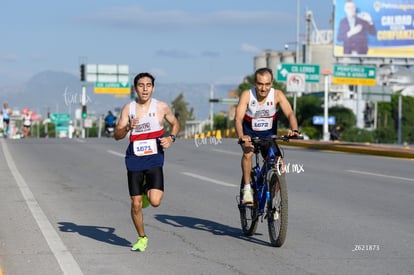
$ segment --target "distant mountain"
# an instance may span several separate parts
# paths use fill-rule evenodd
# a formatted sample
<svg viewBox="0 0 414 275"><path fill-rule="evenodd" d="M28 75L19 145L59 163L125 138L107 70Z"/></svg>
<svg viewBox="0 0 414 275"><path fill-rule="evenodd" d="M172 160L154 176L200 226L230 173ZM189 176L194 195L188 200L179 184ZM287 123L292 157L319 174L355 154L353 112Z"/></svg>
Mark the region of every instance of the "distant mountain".
<svg viewBox="0 0 414 275"><path fill-rule="evenodd" d="M14 109L22 110L24 108L28 108L44 116L48 112L68 113L75 114L75 110L80 108L81 104L81 94L82 84L77 76L65 72L45 71L35 75L25 83L14 86L0 87L0 97L2 101L8 101L10 106ZM209 100L211 87L208 83L193 84L185 83L170 83L168 84L156 82L154 97L166 102L170 103L181 93L183 93L185 101L189 103L188 107L193 108L197 120L203 120L208 118L210 110ZM98 114L106 114L108 110L114 110L121 107L126 103L130 101L129 97L119 98L113 95L99 94L95 94L93 84L87 83L86 89L88 112ZM238 84L232 85L214 85L214 98L227 98L229 90L237 88ZM215 104L214 112L227 111L227 105Z"/></svg>

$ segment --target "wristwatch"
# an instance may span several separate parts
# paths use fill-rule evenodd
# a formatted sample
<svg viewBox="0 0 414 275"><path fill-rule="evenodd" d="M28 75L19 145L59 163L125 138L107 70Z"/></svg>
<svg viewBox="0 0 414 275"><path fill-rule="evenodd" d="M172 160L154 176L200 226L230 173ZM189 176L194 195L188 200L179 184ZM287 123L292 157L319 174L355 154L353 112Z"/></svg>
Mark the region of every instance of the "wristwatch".
<svg viewBox="0 0 414 275"><path fill-rule="evenodd" d="M173 142L175 142L176 138L176 136L172 134L169 136L171 137Z"/></svg>

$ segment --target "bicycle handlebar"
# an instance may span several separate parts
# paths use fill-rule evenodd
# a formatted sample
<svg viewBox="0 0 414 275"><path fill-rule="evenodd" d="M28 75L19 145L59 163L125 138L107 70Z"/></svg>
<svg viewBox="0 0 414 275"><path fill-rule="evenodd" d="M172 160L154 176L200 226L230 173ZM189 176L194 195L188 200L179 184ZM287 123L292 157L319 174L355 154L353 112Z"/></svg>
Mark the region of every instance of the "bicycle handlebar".
<svg viewBox="0 0 414 275"><path fill-rule="evenodd" d="M281 140L287 142L289 142L290 139L299 139L303 140L304 139L303 135L295 136L282 135L282 136L275 135L271 135L269 138L251 137L251 140L253 143L261 141L277 140ZM242 144L246 142L242 140L240 140L239 139L238 144Z"/></svg>

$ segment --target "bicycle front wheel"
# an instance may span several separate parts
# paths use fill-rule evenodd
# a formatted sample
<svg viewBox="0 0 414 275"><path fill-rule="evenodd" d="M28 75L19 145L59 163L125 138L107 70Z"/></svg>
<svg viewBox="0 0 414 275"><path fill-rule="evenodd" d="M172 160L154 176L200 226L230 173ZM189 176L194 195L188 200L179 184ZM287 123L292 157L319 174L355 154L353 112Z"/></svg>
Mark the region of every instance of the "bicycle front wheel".
<svg viewBox="0 0 414 275"><path fill-rule="evenodd" d="M253 191L254 205L250 206L251 205L243 205L241 201L239 203L238 208L239 208L241 224L242 230L245 236L252 236L256 231L258 223L258 212L257 195L254 187L252 190ZM244 186L244 181L242 177L240 188L240 199L242 196L242 194ZM252 180L254 180L253 177Z"/></svg>
<svg viewBox="0 0 414 275"><path fill-rule="evenodd" d="M277 247L281 247L284 243L286 238L288 222L288 198L286 182L285 178L285 174L277 175L275 171L271 176L269 184L270 198L271 198L270 203L268 201L267 208L267 212L268 228L271 245Z"/></svg>

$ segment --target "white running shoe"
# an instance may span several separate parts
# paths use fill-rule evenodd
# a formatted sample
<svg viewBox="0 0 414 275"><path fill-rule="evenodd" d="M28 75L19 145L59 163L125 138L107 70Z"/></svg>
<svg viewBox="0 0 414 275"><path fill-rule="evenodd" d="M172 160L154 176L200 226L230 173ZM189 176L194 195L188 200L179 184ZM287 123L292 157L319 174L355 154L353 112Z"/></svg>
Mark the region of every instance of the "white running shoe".
<svg viewBox="0 0 414 275"><path fill-rule="evenodd" d="M243 196L242 203L246 205L253 205L253 193L251 189L252 188L246 188L244 189L243 190Z"/></svg>

